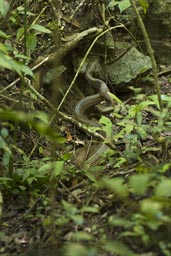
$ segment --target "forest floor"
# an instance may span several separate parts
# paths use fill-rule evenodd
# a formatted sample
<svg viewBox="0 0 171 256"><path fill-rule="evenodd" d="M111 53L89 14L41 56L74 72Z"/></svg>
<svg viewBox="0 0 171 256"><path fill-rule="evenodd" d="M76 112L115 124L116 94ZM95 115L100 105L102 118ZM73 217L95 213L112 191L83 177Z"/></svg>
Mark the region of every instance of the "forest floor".
<svg viewBox="0 0 171 256"><path fill-rule="evenodd" d="M169 101L165 96L171 96L171 71L165 72L159 76L161 92L166 104L162 118L156 104L152 109L157 97L154 85L150 81L151 71L143 76L144 80L135 79L130 85L142 89L140 94L131 91L117 92L117 96L122 100L124 107L117 105L115 114L107 115L111 122L123 121L119 128L120 135L119 139L115 136L117 148L116 153L111 149L103 163L89 169L82 169L77 167L69 161L74 148L85 144L91 136L73 123L65 120L58 116L53 120L50 126L58 134L55 142L50 130L49 137L41 134L41 125L36 129L30 120L19 122L7 112L7 117L2 119L1 126L1 138L4 138L3 131L8 131L5 147L1 139L0 145L2 162L0 166L0 209L1 213L0 226L0 255L5 256L12 255L31 256L60 255L77 256L81 255L101 256L124 255L162 255L171 248L170 243L167 239L162 237L162 231L166 238L170 230L169 208L170 204L169 198L161 204L157 199L155 186L160 186L159 182L164 180L163 173L169 178L170 172L170 133L159 127L170 124L170 119L167 115L170 110ZM67 1L57 1L59 6L55 6L55 1L39 1L35 4L30 0L27 7L34 15L28 14L28 24L34 23L37 16L37 23L53 31L54 33L34 32L38 41L35 49L33 41L28 42L34 47L30 52L31 60L28 66L35 67L38 57L44 58L59 50L63 43L72 40L76 34L93 27L104 27L104 1L83 0ZM53 113L45 102L26 87L22 90L16 75L11 71L2 68L0 75L1 81L0 88L1 108L15 110L15 115L21 111L27 114L38 111L45 114L35 118L46 119L47 115L51 117ZM64 66L68 69L59 77L51 73L50 83L61 83L61 88L57 87L60 96L54 97L54 88L50 88L48 83L44 83L42 79L47 67L42 66L35 76L37 80L32 83L34 89L39 91L56 108L62 100L63 91L72 81L75 71L73 65L74 53L85 53L94 38L83 40L60 59L60 66ZM6 30L11 36L10 40L14 49L22 55L23 41L16 42L16 35L22 26L19 21L23 15L23 1L16 1L7 19L9 24L4 24ZM76 93L85 94L84 86L80 89L73 89L64 104L60 111L69 116L74 114L74 106L77 99ZM141 208L147 198L151 203L155 197L155 203L154 208L150 208L150 202L147 207L152 211L146 214L146 208ZM131 176L138 173L142 175L142 180L135 183ZM135 111L140 114L135 115L131 110L136 105L143 108ZM83 77L78 75L77 83L81 85ZM150 126L158 127L157 131L151 132ZM125 31L116 36L126 38ZM155 236L156 230L160 233L161 237ZM156 98L148 99L151 94L156 96ZM137 191L141 184L143 192ZM12 155L9 161L8 149ZM147 108L142 107L142 103L146 104ZM159 69L164 68L158 63ZM144 82L148 76L148 83ZM125 184L129 184L127 189Z"/></svg>

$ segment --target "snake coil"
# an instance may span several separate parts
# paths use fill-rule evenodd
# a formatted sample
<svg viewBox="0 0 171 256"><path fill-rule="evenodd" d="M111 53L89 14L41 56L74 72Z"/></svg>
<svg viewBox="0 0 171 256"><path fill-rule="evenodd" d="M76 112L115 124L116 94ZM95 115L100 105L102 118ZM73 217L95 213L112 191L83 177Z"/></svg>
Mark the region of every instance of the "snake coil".
<svg viewBox="0 0 171 256"><path fill-rule="evenodd" d="M93 73L94 73L96 66L97 63L94 61L92 61L88 64L85 76L88 82L94 89L98 90L98 93L88 96L84 98L78 102L75 108L75 114L79 121L91 127L102 127L102 125L98 123L98 121L90 120L86 114L86 112L91 106L96 106L97 110L102 114L111 112L112 111L114 107L114 103L112 97L110 96L110 92L105 82L99 79L93 77ZM101 160L101 155L105 152L108 147L105 143L98 142L98 147L96 144L95 146L95 150L90 150L90 154L86 154L87 159L85 159L86 163L90 166L94 166L98 164ZM106 101L106 105L104 106L97 106L97 104L104 100ZM85 164L78 161L80 166ZM103 136L106 137L106 134ZM84 149L87 150L87 147Z"/></svg>

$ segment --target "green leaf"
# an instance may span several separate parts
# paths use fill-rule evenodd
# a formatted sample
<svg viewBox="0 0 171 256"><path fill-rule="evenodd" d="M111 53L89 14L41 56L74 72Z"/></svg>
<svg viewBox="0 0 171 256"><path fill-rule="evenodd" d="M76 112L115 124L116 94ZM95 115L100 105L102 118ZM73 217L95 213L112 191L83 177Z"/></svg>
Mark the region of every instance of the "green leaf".
<svg viewBox="0 0 171 256"><path fill-rule="evenodd" d="M114 178L110 179L106 178L102 178L101 183L103 186L107 188L111 191L117 194L118 196L123 197L127 197L129 192L128 193L128 189L127 186L123 183L123 179L121 178Z"/></svg>
<svg viewBox="0 0 171 256"><path fill-rule="evenodd" d="M104 126L103 127L104 132L105 130L106 136L107 137L111 138L112 134L112 125L113 127L111 120L108 118L104 116L103 115L100 119L100 124L101 122Z"/></svg>
<svg viewBox="0 0 171 256"><path fill-rule="evenodd" d="M125 11L127 9L131 6L130 0L122 0L119 4L118 6L120 11L121 12Z"/></svg>
<svg viewBox="0 0 171 256"><path fill-rule="evenodd" d="M109 217L109 224L115 227L117 226L127 228L131 227L133 224L132 222L125 219L126 218L118 217L117 215L113 215Z"/></svg>
<svg viewBox="0 0 171 256"><path fill-rule="evenodd" d="M10 162L11 156L12 154L9 148L5 148L5 152L4 152L2 160L3 166L8 167Z"/></svg>
<svg viewBox="0 0 171 256"><path fill-rule="evenodd" d="M46 115L48 114L42 111L35 111L34 114L34 118L36 118L40 120L46 124L49 124L49 120L50 122L49 117L50 116Z"/></svg>
<svg viewBox="0 0 171 256"><path fill-rule="evenodd" d="M110 95L113 99L115 101L120 104L124 104L123 103L115 94L111 93L109 93Z"/></svg>
<svg viewBox="0 0 171 256"><path fill-rule="evenodd" d="M2 137L0 135L0 147L1 149L5 149L6 145L7 147L6 143Z"/></svg>
<svg viewBox="0 0 171 256"><path fill-rule="evenodd" d="M93 256L93 254L89 253L88 252L85 246L82 245L78 243L74 243L76 244L69 242L71 243L66 244L64 248L64 254L62 255L69 256L87 256L91 255ZM97 255L96 253L95 255Z"/></svg>
<svg viewBox="0 0 171 256"><path fill-rule="evenodd" d="M169 179L163 179L158 185L156 188L155 192L156 196L163 197L171 197L171 180Z"/></svg>
<svg viewBox="0 0 171 256"><path fill-rule="evenodd" d="M14 65L13 67L14 62L11 57L6 54L5 53L0 51L0 66L4 68L11 69L9 70L14 70Z"/></svg>
<svg viewBox="0 0 171 256"><path fill-rule="evenodd" d="M27 56L22 54L16 54L14 55L15 59L29 60L31 59Z"/></svg>
<svg viewBox="0 0 171 256"><path fill-rule="evenodd" d="M123 164L127 162L127 159L123 157L119 157L121 158L117 158L117 161L115 165L114 164L114 168L120 168Z"/></svg>
<svg viewBox="0 0 171 256"><path fill-rule="evenodd" d="M125 244L119 241L107 241L106 245L104 246L106 250L110 252L118 255L129 256L134 256L138 254L136 254L129 249Z"/></svg>
<svg viewBox="0 0 171 256"><path fill-rule="evenodd" d="M26 75L30 75L28 76L34 77L34 75L32 71L29 67L24 64L17 61L13 61L13 70L15 70L18 74L22 75L20 74L22 73Z"/></svg>
<svg viewBox="0 0 171 256"><path fill-rule="evenodd" d="M4 54L8 54L7 46L4 44L0 43L0 52L2 52Z"/></svg>
<svg viewBox="0 0 171 256"><path fill-rule="evenodd" d="M8 131L8 129L4 128L2 128L0 132L2 137L5 138L7 138L9 134Z"/></svg>
<svg viewBox="0 0 171 256"><path fill-rule="evenodd" d="M129 118L133 118L136 117L137 111L139 111L138 106L139 105L131 105L129 109L129 113L128 114Z"/></svg>
<svg viewBox="0 0 171 256"><path fill-rule="evenodd" d="M146 133L145 128L147 128L142 126L144 125L140 126L137 128L137 134L143 139L144 139L148 136L147 135L148 130Z"/></svg>
<svg viewBox="0 0 171 256"><path fill-rule="evenodd" d="M52 176L56 177L62 172L64 164L64 161L56 161L53 163L54 169L52 175Z"/></svg>
<svg viewBox="0 0 171 256"><path fill-rule="evenodd" d="M120 3L119 1L114 0L110 0L107 6L107 8L110 8L108 9L114 10L114 7Z"/></svg>
<svg viewBox="0 0 171 256"><path fill-rule="evenodd" d="M154 105L155 103L151 101L147 100L145 101L144 101L139 104L140 108L141 111L145 109L147 106Z"/></svg>
<svg viewBox="0 0 171 256"><path fill-rule="evenodd" d="M136 117L137 121L137 123L140 127L141 126L143 118L142 112L140 110L137 114L137 119Z"/></svg>
<svg viewBox="0 0 171 256"><path fill-rule="evenodd" d="M148 187L148 183L151 177L150 175L146 174L136 174L138 175L134 175L129 178L129 185L131 189L131 190L134 194L141 195L142 195L147 191Z"/></svg>
<svg viewBox="0 0 171 256"><path fill-rule="evenodd" d="M94 207L86 206L82 208L81 211L84 212L97 213L99 212L99 209L96 207Z"/></svg>
<svg viewBox="0 0 171 256"><path fill-rule="evenodd" d="M134 122L130 120L131 121L127 120L129 121L126 121L124 127L125 125L125 131L127 135L132 134L130 133L134 130L135 126L135 123Z"/></svg>
<svg viewBox="0 0 171 256"><path fill-rule="evenodd" d="M26 42L26 46L28 53L29 55L30 53L31 52L36 48L37 44L37 38L35 34L33 33L29 33L28 35L27 33Z"/></svg>
<svg viewBox="0 0 171 256"><path fill-rule="evenodd" d="M5 17L8 11L10 6L8 2L9 1L4 0L0 0L0 14L4 17Z"/></svg>
<svg viewBox="0 0 171 256"><path fill-rule="evenodd" d="M17 6L17 12L20 14L24 14L25 11L23 6L19 6L18 8ZM35 16L35 14L29 11L27 11L27 17L28 15L31 16Z"/></svg>
<svg viewBox="0 0 171 256"><path fill-rule="evenodd" d="M152 95L147 97L152 100L159 110L160 108L158 98L158 96L156 95Z"/></svg>
<svg viewBox="0 0 171 256"><path fill-rule="evenodd" d="M70 218L78 225L82 225L84 223L84 219L82 215L78 214L74 214L76 215L70 215Z"/></svg>
<svg viewBox="0 0 171 256"><path fill-rule="evenodd" d="M149 6L149 3L145 0L140 0L138 1L141 6L142 7L145 14L146 14L147 10Z"/></svg>
<svg viewBox="0 0 171 256"><path fill-rule="evenodd" d="M16 39L17 41L18 42L23 35L24 33L24 27L20 27L17 31Z"/></svg>
<svg viewBox="0 0 171 256"><path fill-rule="evenodd" d="M145 214L147 216L151 218L158 218L162 216L163 214L161 210L162 208L162 203L154 201L150 199L145 199L140 203L141 205L141 212Z"/></svg>
<svg viewBox="0 0 171 256"><path fill-rule="evenodd" d="M65 211L67 211L67 212L69 215L73 215L77 213L78 211L78 209L73 205L64 200L62 200L62 204Z"/></svg>
<svg viewBox="0 0 171 256"><path fill-rule="evenodd" d="M43 26L42 26L38 24L32 24L30 27L30 29L33 29L43 33L51 33L51 30L48 29Z"/></svg>
<svg viewBox="0 0 171 256"><path fill-rule="evenodd" d="M29 76L33 77L33 73L29 67L19 62L15 61L8 55L2 52L0 52L0 66L2 66L4 68L15 71L20 75L23 73L27 75L31 75Z"/></svg>
<svg viewBox="0 0 171 256"><path fill-rule="evenodd" d="M4 39L8 39L12 36L6 34L6 33L1 30L0 31L0 37Z"/></svg>
<svg viewBox="0 0 171 256"><path fill-rule="evenodd" d="M89 234L85 232L79 231L80 232L73 233L71 236L71 238L77 241L82 240L87 241L92 239L92 236Z"/></svg>

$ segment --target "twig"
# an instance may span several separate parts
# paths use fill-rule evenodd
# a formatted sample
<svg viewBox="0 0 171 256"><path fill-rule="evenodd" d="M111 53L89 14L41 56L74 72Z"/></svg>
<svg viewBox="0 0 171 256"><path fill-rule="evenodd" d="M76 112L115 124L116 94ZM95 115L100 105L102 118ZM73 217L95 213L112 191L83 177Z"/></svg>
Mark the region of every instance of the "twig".
<svg viewBox="0 0 171 256"><path fill-rule="evenodd" d="M154 56L154 52L151 45L148 34L147 33L144 23L140 15L135 3L135 0L130 0L132 7L137 17L138 22L141 30L144 37L144 39L147 49L147 51L150 57L152 65L152 69L154 80L154 82L158 98L160 108L161 112L163 109L163 105L161 97L160 87L158 78L157 67L156 61Z"/></svg>

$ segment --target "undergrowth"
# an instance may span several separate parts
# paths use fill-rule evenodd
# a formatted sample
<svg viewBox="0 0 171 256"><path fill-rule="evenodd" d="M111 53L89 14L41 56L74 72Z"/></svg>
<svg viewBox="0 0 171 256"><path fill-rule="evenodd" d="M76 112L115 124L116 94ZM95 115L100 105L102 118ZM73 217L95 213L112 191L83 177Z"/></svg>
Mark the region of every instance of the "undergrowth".
<svg viewBox="0 0 171 256"><path fill-rule="evenodd" d="M11 56L14 50L3 43L0 44L0 65L5 69L15 71L19 75L21 88L18 92L19 108L15 111L6 104L0 108L0 153L1 157L0 172L0 209L1 223L0 240L1 246L0 253L4 252L4 243L11 247L8 239L9 231L19 223L27 230L26 249L36 243L37 248L45 248L51 246L57 246L58 254L71 256L81 255L139 255L150 252L156 255L170 255L171 247L170 237L171 223L170 211L171 207L171 185L170 172L171 166L170 159L171 97L162 95L163 108L161 112L158 100L158 94L148 96L142 93L135 94L129 102L116 102L114 111L109 118L103 119L105 132L110 133L112 124L113 134L112 139L115 149L111 149L105 154L103 163L97 166L80 169L70 162L71 154L69 140L64 133L64 127L69 125L56 118L54 123L50 121L54 113L49 113L44 105L39 108L47 110L36 110L36 103L39 99L33 93L29 92L24 79L25 74L32 78L33 74L28 65L31 55L37 48L37 36L41 33L51 33L46 28L32 22L28 28L29 37L24 37L24 24L18 29L16 41L22 41L26 48L24 52ZM9 16L13 26L19 26L18 18L24 13L24 9L18 8ZM25 95L25 99L32 103L30 108L24 111L22 105L21 95ZM110 1L110 9L119 3L116 1ZM121 9L127 8L127 1L122 1ZM1 32L0 37L7 39L9 35ZM15 219L15 224L10 218L9 211ZM29 222L37 223L33 229ZM5 18L6 13L1 12L1 16ZM27 18L35 15L29 12ZM42 236L36 233L40 228ZM29 236L36 239L28 239Z"/></svg>
<svg viewBox="0 0 171 256"><path fill-rule="evenodd" d="M13 143L12 136L9 143L10 131L6 124L1 129L0 145L2 153L2 160L1 192L4 197L4 205L10 197L23 196L30 202L23 213L24 219L39 218L44 229L50 228L53 239L59 233L62 237L63 231L70 227L69 238L70 244L64 250L70 250L72 245L73 253L67 255L79 255L80 251L87 255L91 252L95 255L103 252L115 253L121 255L134 255L146 251L159 251L165 255L170 255L171 244L169 237L171 221L170 216L171 200L170 159L170 127L171 123L170 116L171 100L170 96L162 97L166 107L160 112L156 95L148 96L137 94L130 104L117 104L113 113L114 125L114 131L113 140L116 146L116 151L110 150L103 165L81 170L72 165L69 161L69 155L62 151L60 155L54 157L53 149L50 156L42 157L40 152L45 150L45 146L41 148L37 159L30 159L24 151ZM46 120L41 119L37 127L41 127L38 131L40 135L46 125ZM53 133L48 133L46 140L55 145ZM102 222L90 226L93 217L98 220L99 215ZM64 145L65 140L59 136L56 140L57 144ZM9 171L10 165L10 159L13 159L13 172ZM24 124L32 129L31 122ZM20 160L15 159L18 152L20 156ZM1 117L5 110L1 110ZM6 114L9 125L9 116ZM84 189L85 195L82 195Z"/></svg>

